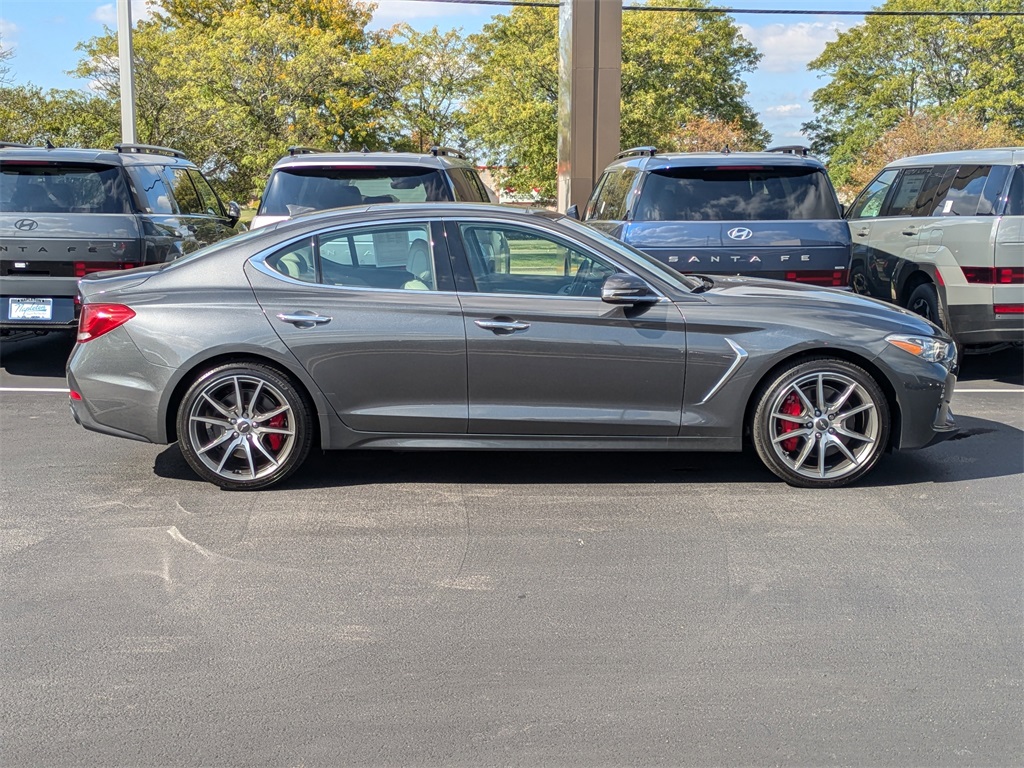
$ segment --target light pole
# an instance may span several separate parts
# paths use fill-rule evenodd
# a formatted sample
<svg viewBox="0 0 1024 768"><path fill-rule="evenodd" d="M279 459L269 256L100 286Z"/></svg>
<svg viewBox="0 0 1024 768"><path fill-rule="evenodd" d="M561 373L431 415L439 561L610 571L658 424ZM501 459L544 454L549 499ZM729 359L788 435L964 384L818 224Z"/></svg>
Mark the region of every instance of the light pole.
<svg viewBox="0 0 1024 768"><path fill-rule="evenodd" d="M122 142L130 144L137 143L135 119L135 97L132 42L131 38L132 28L130 0L117 0L119 65L121 113L121 126Z"/></svg>

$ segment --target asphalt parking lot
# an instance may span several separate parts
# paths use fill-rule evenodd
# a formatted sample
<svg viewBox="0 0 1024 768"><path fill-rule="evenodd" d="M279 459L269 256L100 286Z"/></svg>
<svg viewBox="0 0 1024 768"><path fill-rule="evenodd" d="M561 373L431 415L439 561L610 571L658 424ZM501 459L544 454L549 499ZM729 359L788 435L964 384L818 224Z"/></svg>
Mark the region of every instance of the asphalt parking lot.
<svg viewBox="0 0 1024 768"><path fill-rule="evenodd" d="M1018 350L966 359L954 404L961 435L925 451L891 456L859 486L833 491L795 490L779 482L750 455L696 454L333 453L317 456L282 488L252 493L225 493L193 477L176 446L154 446L87 433L70 417L62 373L70 343L53 336L0 344L0 643L4 685L0 763L6 766L315 765L801 765L1020 766L1024 743L1024 358Z"/></svg>

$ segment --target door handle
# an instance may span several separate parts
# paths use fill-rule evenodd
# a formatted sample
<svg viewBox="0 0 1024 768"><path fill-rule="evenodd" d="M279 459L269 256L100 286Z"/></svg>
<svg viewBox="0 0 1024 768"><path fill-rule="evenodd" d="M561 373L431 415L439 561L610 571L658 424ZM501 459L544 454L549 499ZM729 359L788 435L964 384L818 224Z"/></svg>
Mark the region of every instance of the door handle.
<svg viewBox="0 0 1024 768"><path fill-rule="evenodd" d="M902 234L906 236L915 236L918 234L918 230L913 228L909 228L902 231Z"/></svg>
<svg viewBox="0 0 1024 768"><path fill-rule="evenodd" d="M475 324L479 327L486 330L490 330L497 335L505 335L529 329L530 325L529 323L510 320L499 320L474 320Z"/></svg>
<svg viewBox="0 0 1024 768"><path fill-rule="evenodd" d="M319 315L300 311L293 314L280 313L276 316L281 321L292 324L299 328L311 328L317 325L329 323L333 317Z"/></svg>
<svg viewBox="0 0 1024 768"><path fill-rule="evenodd" d="M855 233L857 237L868 237L870 231L867 229L862 229Z"/></svg>

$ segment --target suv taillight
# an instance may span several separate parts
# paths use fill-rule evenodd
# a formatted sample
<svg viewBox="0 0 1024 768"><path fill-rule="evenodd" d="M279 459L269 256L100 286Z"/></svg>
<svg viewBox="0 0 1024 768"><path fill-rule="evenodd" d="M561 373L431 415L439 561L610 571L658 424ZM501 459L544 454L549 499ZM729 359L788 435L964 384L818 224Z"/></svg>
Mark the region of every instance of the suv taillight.
<svg viewBox="0 0 1024 768"><path fill-rule="evenodd" d="M75 276L81 278L88 274L104 271L117 270L125 270L134 268L139 266L139 263L127 262L86 262L78 261L74 263Z"/></svg>
<svg viewBox="0 0 1024 768"><path fill-rule="evenodd" d="M1024 283L1024 268L1018 267L971 267L966 266L960 267L968 283L977 284L1019 284Z"/></svg>
<svg viewBox="0 0 1024 768"><path fill-rule="evenodd" d="M116 328L133 318L136 314L130 307L119 304L104 304L87 304L83 306L79 320L79 326L77 341L83 343L94 339Z"/></svg>
<svg viewBox="0 0 1024 768"><path fill-rule="evenodd" d="M848 270L823 270L789 271L785 272L785 280L790 281L814 285L832 287L842 287L847 285L848 277Z"/></svg>

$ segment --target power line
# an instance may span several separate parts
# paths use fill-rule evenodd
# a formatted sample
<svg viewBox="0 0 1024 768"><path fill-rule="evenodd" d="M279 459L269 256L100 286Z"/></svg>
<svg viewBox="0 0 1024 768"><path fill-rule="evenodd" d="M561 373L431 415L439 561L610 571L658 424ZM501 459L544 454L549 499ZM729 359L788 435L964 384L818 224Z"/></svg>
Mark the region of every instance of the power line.
<svg viewBox="0 0 1024 768"><path fill-rule="evenodd" d="M810 9L806 10L782 9L759 9L724 7L685 7L634 5L623 5L623 11L671 12L700 14L717 13L766 15L862 16L933 17L1024 17L1024 11L916 11L870 10L863 11ZM454 4L512 7L558 8L562 3L545 0L417 0L421 2L436 2Z"/></svg>

